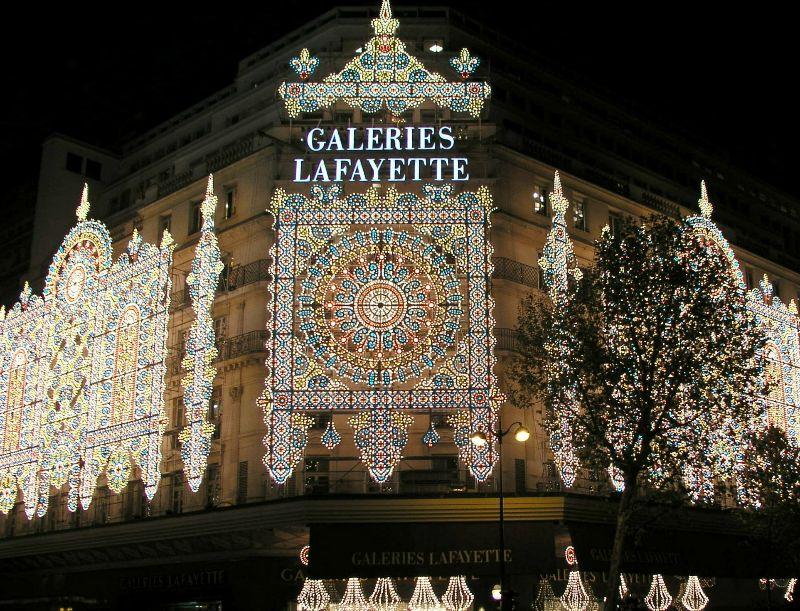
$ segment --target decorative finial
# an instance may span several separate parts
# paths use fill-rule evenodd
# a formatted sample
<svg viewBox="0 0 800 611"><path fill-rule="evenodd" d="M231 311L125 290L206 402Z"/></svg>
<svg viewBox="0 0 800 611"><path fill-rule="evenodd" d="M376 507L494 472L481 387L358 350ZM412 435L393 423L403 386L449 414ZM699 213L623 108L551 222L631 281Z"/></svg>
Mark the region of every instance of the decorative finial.
<svg viewBox="0 0 800 611"><path fill-rule="evenodd" d="M78 207L76 211L76 214L79 221L85 221L87 217L89 211L90 205L88 198L88 184L84 182L81 199Z"/></svg>
<svg viewBox="0 0 800 611"><path fill-rule="evenodd" d="M713 204L709 200L705 181L701 179L701 195L698 203L701 215L706 218L710 218L713 211Z"/></svg>
<svg viewBox="0 0 800 611"><path fill-rule="evenodd" d="M23 309L27 308L29 302L31 298L32 294L31 288L28 281L25 281L23 288L20 294L19 301Z"/></svg>
<svg viewBox="0 0 800 611"><path fill-rule="evenodd" d="M371 24L377 36L393 36L399 25L399 20L392 18L392 12L389 0L382 0L378 18L372 20Z"/></svg>
<svg viewBox="0 0 800 611"><path fill-rule="evenodd" d="M795 316L799 315L798 314L798 309L796 301L793 299L791 299L789 304L788 307L789 312Z"/></svg>
<svg viewBox="0 0 800 611"><path fill-rule="evenodd" d="M217 198L214 194L214 185L213 174L209 174L205 197L201 205L201 211L204 225L207 219L211 219L212 221L216 210Z"/></svg>
<svg viewBox="0 0 800 611"><path fill-rule="evenodd" d="M163 232L160 245L160 250L164 250L168 248L174 244L174 240L169 230L165 228Z"/></svg>
<svg viewBox="0 0 800 611"><path fill-rule="evenodd" d="M760 288L762 293L765 297L769 297L773 296L773 287L769 280L768 276L765 272L762 277L760 284Z"/></svg>
<svg viewBox="0 0 800 611"><path fill-rule="evenodd" d="M6 309L4 305L0 305L0 322L4 321L6 317Z"/></svg>
<svg viewBox="0 0 800 611"><path fill-rule="evenodd" d="M554 179L554 186L553 191L550 195L550 200L554 215L557 214L563 215L567 210L569 203L568 199L564 195L559 172L556 169Z"/></svg>
<svg viewBox="0 0 800 611"><path fill-rule="evenodd" d="M128 244L128 250L129 254L133 256L137 255L142 243L142 239L137 229L134 227L131 238Z"/></svg>

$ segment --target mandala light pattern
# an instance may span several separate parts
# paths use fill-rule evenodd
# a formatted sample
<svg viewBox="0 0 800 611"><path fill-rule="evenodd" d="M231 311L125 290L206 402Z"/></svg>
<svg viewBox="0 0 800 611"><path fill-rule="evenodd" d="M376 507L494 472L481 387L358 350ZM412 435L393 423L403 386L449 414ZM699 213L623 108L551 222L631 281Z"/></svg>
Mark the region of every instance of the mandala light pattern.
<svg viewBox="0 0 800 611"><path fill-rule="evenodd" d="M397 593L392 579L387 577L377 579L375 587L369 599L369 603L375 611L396 611L401 600L400 596Z"/></svg>
<svg viewBox="0 0 800 611"><path fill-rule="evenodd" d="M363 50L339 72L330 75L321 82L305 82L320 62L305 49L289 63L301 78L301 82L283 82L279 88L279 94L283 99L290 117L297 117L303 112L311 112L328 107L341 100L368 113L374 113L385 107L396 116L429 100L441 107L478 116L491 90L487 82L449 82L441 75L427 70L421 62L406 51L404 43L394 35L400 22L393 18L389 0L382 0L379 17L371 21L375 36L362 46ZM465 48L452 64L465 80L478 68L479 60L471 56Z"/></svg>
<svg viewBox="0 0 800 611"><path fill-rule="evenodd" d="M105 472L109 487L118 494L127 483L134 464L139 467L147 498L152 499L160 480L161 440L166 424L163 402L172 240L166 231L160 247L144 243L135 230L126 251L113 263L110 234L103 224L87 218L89 210L88 190L85 186L77 211L78 223L66 236L50 265L42 297L34 296L26 283L19 300L7 314L0 310L0 511L6 513L14 506L19 488L22 492L27 517L46 514L50 488L69 484L67 509L88 508L99 476Z"/></svg>
<svg viewBox="0 0 800 611"><path fill-rule="evenodd" d="M416 578L415 587L411 598L408 604L409 611L440 611L442 606L433 589L429 577L423 576Z"/></svg>
<svg viewBox="0 0 800 611"><path fill-rule="evenodd" d="M683 595L680 599L681 604L689 611L703 611L708 604L709 599L703 590L698 577L696 576L690 576L687 581Z"/></svg>
<svg viewBox="0 0 800 611"><path fill-rule="evenodd" d="M186 374L182 380L187 424L180 434L181 452L187 481L193 493L199 489L207 464L207 458L211 448L211 440L215 427L208 420L208 410L216 369L213 363L217 356L213 323L211 312L219 280L219 275L223 268L217 239L214 230L214 218L217 201L214 191L213 175L209 175L205 198L201 205L202 223L200 237L192 264L192 269L186 280L195 316L188 337L183 365Z"/></svg>
<svg viewBox="0 0 800 611"><path fill-rule="evenodd" d="M271 250L272 264L268 374L261 400L266 426L264 461L274 481L284 484L303 455L312 421L305 412L327 409L355 413L349 418L362 459L377 482L385 482L391 475L407 443L412 412L449 413L461 457L479 482L488 478L496 457L492 433L496 428L496 414L503 397L497 390L494 374L493 301L489 293L492 248L488 241L492 203L488 188L454 195L452 185L424 185L423 196L388 189L383 195L377 187L342 198L340 186L312 186L312 197L276 190L271 206L275 219L275 242ZM472 431L483 430L492 442L479 449L468 441Z"/></svg>
<svg viewBox="0 0 800 611"><path fill-rule="evenodd" d="M327 608L330 603L330 597L322 580L310 579L306 578L301 591L297 599L297 603L299 611L322 611Z"/></svg>
<svg viewBox="0 0 800 611"><path fill-rule="evenodd" d="M442 605L449 611L465 611L469 608L473 601L474 597L466 582L465 576L452 576L449 580L448 586L442 598Z"/></svg>
<svg viewBox="0 0 800 611"><path fill-rule="evenodd" d="M348 578L344 595L340 603L336 606L339 611L366 611L370 608L370 604L366 599L363 591L360 579L355 577Z"/></svg>
<svg viewBox="0 0 800 611"><path fill-rule="evenodd" d="M668 591L663 578L659 573L653 576L650 589L644 601L650 611L665 611L672 603L673 598Z"/></svg>
<svg viewBox="0 0 800 611"><path fill-rule="evenodd" d="M559 174L556 170L554 178L554 191L549 195L553 212L552 227L547 237L539 263L544 275L544 282L554 307L562 307L569 295L569 275L577 281L581 280L582 274L576 263L572 243L568 235L565 215L570 203L564 195ZM564 485L569 488L573 485L578 472L579 464L572 441L572 432L569 424L573 411L578 409L577 401L566 400L563 405L556 406L554 410L554 421L549 432L551 448Z"/></svg>

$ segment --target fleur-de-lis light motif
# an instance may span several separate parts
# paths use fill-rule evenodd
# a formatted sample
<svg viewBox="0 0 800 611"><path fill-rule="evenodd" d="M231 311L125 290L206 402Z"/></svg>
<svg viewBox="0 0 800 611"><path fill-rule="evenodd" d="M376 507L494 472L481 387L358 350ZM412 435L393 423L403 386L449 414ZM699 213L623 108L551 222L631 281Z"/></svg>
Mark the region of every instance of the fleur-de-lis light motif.
<svg viewBox="0 0 800 611"><path fill-rule="evenodd" d="M303 47L298 56L291 58L290 65L297 74L301 80L306 80L313 74L320 64L319 58L315 56L311 56L309 50Z"/></svg>
<svg viewBox="0 0 800 611"><path fill-rule="evenodd" d="M451 58L450 63L451 67L459 73L464 80L470 77L480 65L480 60L478 57L472 56L467 48L463 48L460 52L459 56Z"/></svg>

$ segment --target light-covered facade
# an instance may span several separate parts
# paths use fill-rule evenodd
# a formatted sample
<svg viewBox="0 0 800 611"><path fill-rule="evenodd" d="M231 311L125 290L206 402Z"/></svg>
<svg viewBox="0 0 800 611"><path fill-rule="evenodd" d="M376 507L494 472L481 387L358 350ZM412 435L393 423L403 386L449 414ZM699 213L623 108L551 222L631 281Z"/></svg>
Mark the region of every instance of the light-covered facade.
<svg viewBox="0 0 800 611"><path fill-rule="evenodd" d="M458 183L456 192L490 189L494 208L489 232L497 386L503 393L505 364L514 352L517 310L525 294L545 288L539 263L551 225L554 170L559 169L569 206L564 217L579 267L591 264L593 243L604 226L657 212L676 217L695 215L699 178L706 178L722 224L751 289L767 274L761 289L788 304L800 291L798 238L798 204L695 153L690 146L665 135L559 77L529 64L471 18L451 9L411 9L397 5L398 35L428 68L448 73L447 61L465 47L484 60L476 75L491 82L492 95L476 115L444 108L433 99L395 116L384 110L370 114L343 101L292 118L277 93L282 82L294 79L288 61L306 46L320 56L319 76L336 72L362 50L375 9L335 9L243 61L233 84L112 153L55 135L45 144L30 266L24 279L40 289L55 247L74 222L74 209L85 177L91 188L92 216L107 223L116 257L125 251L135 230L145 242L159 244L167 230L174 240L160 484L149 502L137 470L119 495L102 475L89 510L69 511L69 492L50 489L47 513L29 520L20 499L0 521L0 563L22 563L30 574L73 575L87 567L112 571L123 587L96 595L113 601L160 592L148 567L188 566L182 573L228 571L226 578L203 576L210 593L222 582L237 593L208 594L208 600L256 600L259 588L230 578L231 568L197 568L201 563L277 559L269 578L284 585L277 609L300 591L302 572L296 557L308 540L308 523L496 521L496 500L484 495L496 491L498 472L480 477L459 452L449 414L436 409L414 413L396 467L371 476L345 410L308 413L306 446L290 470L265 466L265 417L263 400L269 346L276 350L268 310L274 287L274 200L277 193L308 193L309 184L297 183L297 158L313 163L329 154L313 155L303 144L309 129L390 126L452 126L458 157L469 158L469 180ZM206 419L213 427L205 473L186 475L180 433L187 425L182 366L195 313L187 282L203 227L203 206L210 172L216 197L215 228L224 266L210 316L218 350ZM601 519L602 511L556 493L563 488L538 408L501 403L502 423L522 422L533 434L526 444L503 444L503 476L511 520L564 520L566 514ZM593 496L606 486L604 475L580 471L570 492ZM424 180L395 183L398 190L422 197ZM751 212L770 226L783 215L782 230L751 228ZM366 192L368 185L344 183L342 196ZM160 550L152 555L136 546ZM431 428L440 438L431 444ZM341 439L331 442L331 428Z"/></svg>

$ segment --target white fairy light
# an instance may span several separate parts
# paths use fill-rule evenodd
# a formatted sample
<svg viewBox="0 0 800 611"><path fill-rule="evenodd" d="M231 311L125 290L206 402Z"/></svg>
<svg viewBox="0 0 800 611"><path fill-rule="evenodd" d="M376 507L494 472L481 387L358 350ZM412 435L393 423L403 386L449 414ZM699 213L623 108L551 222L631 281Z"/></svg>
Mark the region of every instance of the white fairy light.
<svg viewBox="0 0 800 611"><path fill-rule="evenodd" d="M306 579L304 582L303 587L297 599L298 611L321 611L327 608L330 602L330 597L326 589L322 580Z"/></svg>
<svg viewBox="0 0 800 611"><path fill-rule="evenodd" d="M353 577L348 579L344 595L341 601L337 606L338 611L368 611L370 604L366 599L363 591L361 583L359 578Z"/></svg>
<svg viewBox="0 0 800 611"><path fill-rule="evenodd" d="M590 598L585 589L578 570L570 572L566 589L560 600L564 608L568 611L586 611L590 603Z"/></svg>
<svg viewBox="0 0 800 611"><path fill-rule="evenodd" d="M540 579L538 586L537 595L533 607L537 611L563 611L563 607L561 601L555 595L548 579Z"/></svg>
<svg viewBox="0 0 800 611"><path fill-rule="evenodd" d="M429 577L428 576L417 577L413 594L408 604L409 611L438 611L443 608L434 591Z"/></svg>
<svg viewBox="0 0 800 611"><path fill-rule="evenodd" d="M388 577L378 578L375 588L369 599L369 603L375 611L395 611L401 601L400 597L397 593L391 578Z"/></svg>
<svg viewBox="0 0 800 611"><path fill-rule="evenodd" d="M690 576L686 582L684 594L680 599L681 604L689 611L702 611L708 605L709 599L703 590L698 577L696 576Z"/></svg>
<svg viewBox="0 0 800 611"><path fill-rule="evenodd" d="M663 578L661 574L655 574L653 578L650 589L645 599L645 603L650 611L665 611L671 605L673 598L669 593Z"/></svg>
<svg viewBox="0 0 800 611"><path fill-rule="evenodd" d="M786 589L784 597L787 602L793 602L794 598L794 590L796 585L797 579L795 578L791 578L788 583Z"/></svg>
<svg viewBox="0 0 800 611"><path fill-rule="evenodd" d="M449 581L447 589L441 600L444 607L449 611L464 611L472 604L474 597L467 584L465 576L452 576Z"/></svg>
<svg viewBox="0 0 800 611"><path fill-rule="evenodd" d="M620 573L619 595L620 599L624 599L629 591L624 575Z"/></svg>

